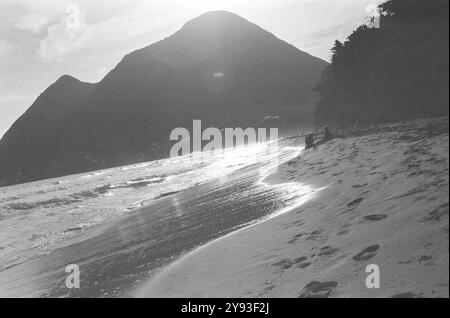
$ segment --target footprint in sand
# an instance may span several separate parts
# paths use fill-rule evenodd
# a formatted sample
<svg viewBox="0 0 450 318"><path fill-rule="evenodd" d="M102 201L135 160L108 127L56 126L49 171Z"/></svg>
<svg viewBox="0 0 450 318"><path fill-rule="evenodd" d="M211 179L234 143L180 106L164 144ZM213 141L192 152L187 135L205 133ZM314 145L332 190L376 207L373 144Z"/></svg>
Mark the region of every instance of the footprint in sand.
<svg viewBox="0 0 450 318"><path fill-rule="evenodd" d="M376 255L380 247L379 245L373 245L368 247L358 254L353 257L354 260L357 261L364 261L370 259Z"/></svg>
<svg viewBox="0 0 450 318"><path fill-rule="evenodd" d="M346 229L342 229L344 230L340 230L337 234L338 235L345 235L350 233L350 231Z"/></svg>
<svg viewBox="0 0 450 318"><path fill-rule="evenodd" d="M348 207L352 207L357 205L363 201L363 198L358 198L352 201L347 204Z"/></svg>
<svg viewBox="0 0 450 318"><path fill-rule="evenodd" d="M336 287L337 287L338 283L333 281L327 282L311 281L313 282L308 283L303 289L301 295L300 293L299 298L327 298Z"/></svg>
<svg viewBox="0 0 450 318"><path fill-rule="evenodd" d="M321 248L319 253L318 256L325 256L334 254L334 253L339 250L337 248L333 248L329 246L326 246Z"/></svg>
<svg viewBox="0 0 450 318"><path fill-rule="evenodd" d="M419 259L418 261L419 263L426 262L426 264L430 264L430 262L429 261L434 257L431 255L422 255Z"/></svg>
<svg viewBox="0 0 450 318"><path fill-rule="evenodd" d="M374 214L376 215L372 215L364 216L363 218L364 220L373 221L379 221L384 219L387 218L387 215L383 214Z"/></svg>
<svg viewBox="0 0 450 318"><path fill-rule="evenodd" d="M303 256L300 257L294 260L295 263L303 262L303 261L307 260L307 257Z"/></svg>
<svg viewBox="0 0 450 318"><path fill-rule="evenodd" d="M275 266L278 272L286 270L296 265L297 268L301 268L302 269L307 267L311 265L311 262L307 262L307 257L303 256L297 258L293 260L287 259L283 259L277 262L272 264L272 266Z"/></svg>
<svg viewBox="0 0 450 318"><path fill-rule="evenodd" d="M440 219L444 216L449 214L449 204L448 202L443 204L434 210L432 212L428 213L428 217L425 217L420 220L423 222L440 221Z"/></svg>
<svg viewBox="0 0 450 318"><path fill-rule="evenodd" d="M296 235L287 243L291 244L295 244L297 241L297 240L301 238L305 233L300 233Z"/></svg>
<svg viewBox="0 0 450 318"><path fill-rule="evenodd" d="M288 223L283 226L283 229L288 229L292 227L299 227L303 225L304 225L304 224L303 220L299 220L297 221ZM303 212L303 210L299 210L294 213L299 214Z"/></svg>
<svg viewBox="0 0 450 318"><path fill-rule="evenodd" d="M310 240L314 241L323 233L323 229L318 229L320 230L316 230L310 233L309 232L309 236L304 240Z"/></svg>
<svg viewBox="0 0 450 318"><path fill-rule="evenodd" d="M301 269L303 269L311 265L311 262L304 262L297 265L297 267Z"/></svg>
<svg viewBox="0 0 450 318"><path fill-rule="evenodd" d="M272 264L274 266L280 271L281 270L285 270L291 268L293 264L290 259L282 259L282 260Z"/></svg>
<svg viewBox="0 0 450 318"><path fill-rule="evenodd" d="M302 269L303 269L311 265L311 264L312 263L307 261L307 257L303 256L298 258L293 261L293 264L296 264L296 267Z"/></svg>

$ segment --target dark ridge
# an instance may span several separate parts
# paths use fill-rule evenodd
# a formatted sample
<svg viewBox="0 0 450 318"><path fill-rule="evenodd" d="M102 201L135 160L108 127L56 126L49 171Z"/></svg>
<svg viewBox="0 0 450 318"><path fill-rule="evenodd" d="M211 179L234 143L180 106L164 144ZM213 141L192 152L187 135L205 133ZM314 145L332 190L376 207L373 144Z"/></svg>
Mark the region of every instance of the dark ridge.
<svg viewBox="0 0 450 318"><path fill-rule="evenodd" d="M192 119L201 119L204 127L254 127L298 125L298 120L309 120L316 98L312 89L328 63L299 50L256 25L232 13L224 11L216 11L206 13L188 22L172 36L126 55L117 66L97 84L84 83L69 75L62 76L39 96L31 106L11 127L0 142L0 185L17 183L128 164L167 157L170 151L169 137L171 130L177 127L192 127ZM264 122L265 116L279 116L278 122Z"/></svg>

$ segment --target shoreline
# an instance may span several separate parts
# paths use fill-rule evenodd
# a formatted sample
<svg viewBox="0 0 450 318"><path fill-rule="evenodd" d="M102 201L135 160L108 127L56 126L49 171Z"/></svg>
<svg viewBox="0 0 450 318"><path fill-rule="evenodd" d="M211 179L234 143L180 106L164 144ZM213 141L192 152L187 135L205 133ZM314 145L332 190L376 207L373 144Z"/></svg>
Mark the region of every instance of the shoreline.
<svg viewBox="0 0 450 318"><path fill-rule="evenodd" d="M396 128L337 139L281 165L277 171L264 181L276 183L300 180L315 187L329 186L315 198L279 216L244 228L212 241L183 256L163 269L130 294L136 297L390 297L448 297L448 131L435 133L421 126L405 125ZM379 290L365 287L366 267L371 264L379 265L381 273Z"/></svg>
<svg viewBox="0 0 450 318"><path fill-rule="evenodd" d="M149 274L170 263L184 253L225 234L264 218L271 213L296 202L296 196L291 189L277 188L260 184L261 173L273 164L271 152L267 162L252 154L252 158L263 162L241 166L233 172L187 189L171 196L164 197L131 213L96 231L88 231L90 236L35 260L21 264L4 272L0 272L0 294L10 297L28 295L35 297L98 297L111 296L120 297L148 278ZM66 290L64 283L65 268L67 264L79 264L81 275L80 289ZM280 162L294 158L298 152L298 148L282 149L279 155ZM224 166L230 166L225 159ZM39 279L39 284L33 280Z"/></svg>

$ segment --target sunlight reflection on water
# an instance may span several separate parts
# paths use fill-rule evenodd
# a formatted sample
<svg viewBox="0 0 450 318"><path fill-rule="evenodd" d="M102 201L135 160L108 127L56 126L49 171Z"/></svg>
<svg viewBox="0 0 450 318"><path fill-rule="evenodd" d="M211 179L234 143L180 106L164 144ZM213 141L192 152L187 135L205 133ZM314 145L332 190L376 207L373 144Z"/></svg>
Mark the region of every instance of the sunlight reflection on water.
<svg viewBox="0 0 450 318"><path fill-rule="evenodd" d="M151 203L157 198L169 195L215 179L219 180L243 168L254 166L260 174L259 186L276 191L287 203L280 213L304 202L308 196L298 195L315 192L316 190L298 183L271 184L264 182L266 176L276 171L278 165L299 155L301 151L299 148L273 146L266 144L256 144L249 146L204 153L137 164L24 184L0 188L0 239L1 243L0 254L0 268L21 262L34 256L45 254L64 244L65 241L93 226L127 214L132 210ZM182 215L183 211L177 210L177 215Z"/></svg>

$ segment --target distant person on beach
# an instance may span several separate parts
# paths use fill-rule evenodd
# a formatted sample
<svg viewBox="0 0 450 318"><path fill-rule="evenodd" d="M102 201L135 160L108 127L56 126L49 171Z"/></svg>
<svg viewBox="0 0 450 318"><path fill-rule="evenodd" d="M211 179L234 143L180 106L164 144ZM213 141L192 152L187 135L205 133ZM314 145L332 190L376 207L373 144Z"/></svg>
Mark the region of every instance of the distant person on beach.
<svg viewBox="0 0 450 318"><path fill-rule="evenodd" d="M324 142L331 140L333 137L330 131L328 126L327 126L325 127L324 128Z"/></svg>
<svg viewBox="0 0 450 318"><path fill-rule="evenodd" d="M306 136L305 141L305 149L309 149L314 147L314 138L313 133L310 133Z"/></svg>

